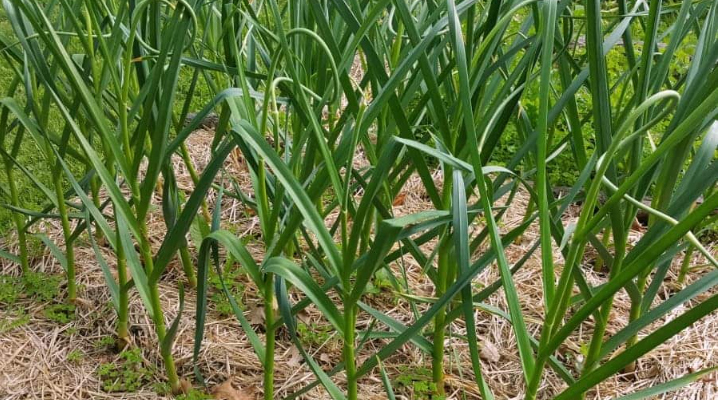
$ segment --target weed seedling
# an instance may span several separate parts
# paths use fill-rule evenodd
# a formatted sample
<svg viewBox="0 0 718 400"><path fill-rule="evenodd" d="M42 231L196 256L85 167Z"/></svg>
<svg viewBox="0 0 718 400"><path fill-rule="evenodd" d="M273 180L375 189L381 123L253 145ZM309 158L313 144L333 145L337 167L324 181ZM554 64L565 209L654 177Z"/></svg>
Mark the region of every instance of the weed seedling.
<svg viewBox="0 0 718 400"><path fill-rule="evenodd" d="M76 363L76 364L80 362L84 356L84 354L81 350L77 349L75 349L68 353L66 357L67 361L68 361L72 363Z"/></svg>
<svg viewBox="0 0 718 400"><path fill-rule="evenodd" d="M12 276L2 275L0 278L0 304L7 305L11 305L15 303L20 294L20 290L18 284L18 278Z"/></svg>
<svg viewBox="0 0 718 400"><path fill-rule="evenodd" d="M56 298L59 292L60 276L52 275L39 272L30 272L22 276L23 291L25 295L34 299L40 302L46 302Z"/></svg>
<svg viewBox="0 0 718 400"><path fill-rule="evenodd" d="M213 289L210 297L212 302L215 306L218 313L224 316L228 316L233 315L233 310L223 290L222 282L219 275L215 272L211 270L209 277L209 281ZM233 263L228 265L224 269L222 277L227 288L240 307L243 307L241 300L243 294L245 290L245 286L237 279L242 273L241 268L237 268Z"/></svg>
<svg viewBox="0 0 718 400"><path fill-rule="evenodd" d="M46 307L43 312L44 316L48 319L54 322L61 324L67 324L75 319L75 306L70 304L55 304Z"/></svg>
<svg viewBox="0 0 718 400"><path fill-rule="evenodd" d="M94 346L97 349L105 349L113 347L115 344L115 338L114 338L110 336L105 336L95 341Z"/></svg>
<svg viewBox="0 0 718 400"><path fill-rule="evenodd" d="M121 352L118 360L113 363L105 363L101 365L98 370L98 375L102 382L102 387L105 392L134 392L138 390L150 380L154 373L153 368L149 368L144 366L142 357L139 349L134 349Z"/></svg>
<svg viewBox="0 0 718 400"><path fill-rule="evenodd" d="M5 314L1 320L0 318L0 334L7 332L27 324L30 320L29 315L25 313L25 311L21 309L12 310Z"/></svg>
<svg viewBox="0 0 718 400"><path fill-rule="evenodd" d="M320 346L328 341L331 337L332 327L329 325L322 325L315 323L310 323L309 325L300 322L297 326L297 333L303 344L308 347L313 347Z"/></svg>
<svg viewBox="0 0 718 400"><path fill-rule="evenodd" d="M405 389L410 394L410 398L417 400L444 400L446 396L436 396L436 386L432 379L432 372L429 368L423 367L416 367L400 366L398 375L395 381L396 387Z"/></svg>

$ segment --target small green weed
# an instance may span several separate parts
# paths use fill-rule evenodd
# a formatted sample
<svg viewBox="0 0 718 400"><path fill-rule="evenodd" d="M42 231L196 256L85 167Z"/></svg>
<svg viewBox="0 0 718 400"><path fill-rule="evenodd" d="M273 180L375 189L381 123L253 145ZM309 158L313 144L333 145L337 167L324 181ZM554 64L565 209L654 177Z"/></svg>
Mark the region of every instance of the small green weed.
<svg viewBox="0 0 718 400"><path fill-rule="evenodd" d="M58 296L61 278L60 276L36 272L30 272L22 277L23 291L29 297L35 298L37 301L44 302L50 301Z"/></svg>
<svg viewBox="0 0 718 400"><path fill-rule="evenodd" d="M32 272L32 271L20 277L16 277L8 275L0 275L0 304L11 305L21 298L30 298L40 302L47 302L55 298L58 294L61 277L57 275L53 275L40 272Z"/></svg>
<svg viewBox="0 0 718 400"><path fill-rule="evenodd" d="M0 304L10 305L15 303L21 292L20 286L18 284L19 279L15 277L6 275L0 275Z"/></svg>
<svg viewBox="0 0 718 400"><path fill-rule="evenodd" d="M399 366L399 374L395 380L395 386L410 393L410 398L417 400L445 400L445 396L436 396L436 386L432 379L432 373L431 369L424 367L417 367Z"/></svg>
<svg viewBox="0 0 718 400"><path fill-rule="evenodd" d="M63 332L63 335L67 337L70 337L78 333L79 331L79 329L78 328L73 326L74 327L70 327L66 328Z"/></svg>
<svg viewBox="0 0 718 400"><path fill-rule="evenodd" d="M142 357L139 349L123 351L120 355L120 359L114 363L107 363L101 364L98 370L98 375L102 382L102 387L105 392L134 392L149 382L154 373L154 368L149 368L144 366Z"/></svg>
<svg viewBox="0 0 718 400"><path fill-rule="evenodd" d="M115 338L111 336L106 336L99 339L97 339L94 343L94 347L97 349L102 349L111 347L115 346L116 342Z"/></svg>
<svg viewBox="0 0 718 400"><path fill-rule="evenodd" d="M391 290L392 284L390 279L389 274L386 270L382 268L377 271L372 282L369 283L367 287L367 293L376 295L381 293L383 289Z"/></svg>
<svg viewBox="0 0 718 400"><path fill-rule="evenodd" d="M20 309L11 310L2 317L4 318L0 318L0 334L10 331L26 324L30 321L30 316L26 314L24 310Z"/></svg>
<svg viewBox="0 0 718 400"><path fill-rule="evenodd" d="M67 361L74 363L79 363L82 359L84 355L85 354L81 351L82 350L76 349L68 353L66 357Z"/></svg>
<svg viewBox="0 0 718 400"><path fill-rule="evenodd" d="M70 304L55 304L46 307L43 311L44 316L48 319L57 323L62 324L67 324L75 319L75 306Z"/></svg>
<svg viewBox="0 0 718 400"><path fill-rule="evenodd" d="M181 394L175 397L176 400L204 400L213 399L212 395L209 395L202 391L192 388L186 393ZM171 392L171 388L169 384L165 382L158 382L153 384L153 388L155 392L159 395L169 395Z"/></svg>
<svg viewBox="0 0 718 400"><path fill-rule="evenodd" d="M322 345L329 340L331 336L332 328L330 325L322 325L315 323L311 323L308 325L301 322L297 326L297 332L300 339L304 345L310 347Z"/></svg>
<svg viewBox="0 0 718 400"><path fill-rule="evenodd" d="M167 395L171 393L171 387L169 383L167 382L156 382L152 384L153 391L159 395Z"/></svg>
<svg viewBox="0 0 718 400"><path fill-rule="evenodd" d="M212 292L210 296L211 302L215 305L217 312L224 316L233 315L233 311L230 303L225 295L220 277L215 271L211 271L209 275L209 280L210 284L214 290ZM239 306L242 307L241 299L245 290L245 286L237 279L242 273L242 269L237 267L235 263L230 263L224 267L223 276L225 285Z"/></svg>

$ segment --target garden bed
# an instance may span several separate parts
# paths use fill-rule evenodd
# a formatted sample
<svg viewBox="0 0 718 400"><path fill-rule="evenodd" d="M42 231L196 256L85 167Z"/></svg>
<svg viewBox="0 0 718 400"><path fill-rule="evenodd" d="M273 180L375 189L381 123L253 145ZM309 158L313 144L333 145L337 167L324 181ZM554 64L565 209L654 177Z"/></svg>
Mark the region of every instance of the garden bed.
<svg viewBox="0 0 718 400"><path fill-rule="evenodd" d="M22 289L21 278L13 278L14 286L3 286L3 291L15 290L18 298L0 309L1 330L0 343L0 399L142 399L165 398L168 389L163 380L163 369L154 330L136 291L130 300L131 345L119 354L115 349L116 314L110 311L110 295L89 240L78 241L76 251L79 298L74 311L53 302L64 297L61 277L53 286L45 279L38 284L49 292L45 296ZM205 335L198 365L208 388L201 390L229 400L260 398L262 391L262 368L248 340L221 296L211 297L219 289L212 286ZM715 365L718 349L718 316L715 312L654 349L640 360L635 371L613 376L588 393L588 399L607 399L627 394ZM476 316L484 373L497 398L521 398L523 393L522 370L510 322L478 308ZM384 362L397 394L413 399L428 399L431 391L431 358L412 345L407 345ZM341 360L341 343L314 306L299 315L299 335L320 365L328 371ZM275 380L277 397L295 391L316 379L290 341L286 331L279 330L277 346ZM479 398L465 340L447 335L447 394L449 398ZM543 316L540 253L536 253L514 277L530 334L537 335ZM175 359L184 384L201 389L193 373L192 357L195 322L195 294L188 290L174 350ZM377 279L365 302L404 323L413 321L411 304ZM258 220L238 202L224 197L222 227L259 241ZM256 288L245 274L235 272L230 279L247 317L260 335L263 317ZM177 282L184 280L180 265L175 261L160 282L160 296L168 321L174 319L179 309ZM407 184L403 195L394 202L394 214L402 215L432 208L418 178L414 177ZM709 399L718 395L718 377L715 372L663 398L678 399ZM567 367L579 367L584 350L579 346L590 338L593 324L585 323L559 350ZM433 286L416 262L408 255L402 260L412 296L433 296ZM188 146L194 164L201 170L210 158L209 147L214 132L199 129L189 137ZM615 299L606 337L627 324L631 300L621 291ZM364 399L386 399L378 369L359 381L359 396ZM505 249L510 263L518 261L539 237L536 223L515 243ZM33 270L39 274L62 275L61 265L40 245L34 257ZM526 193L519 193L501 222L502 231L521 224L527 204ZM550 398L567 386L551 371L547 371L540 390L540 398ZM159 205L149 218L150 232L158 246L166 230ZM225 168L251 188L239 152L227 160ZM677 281L677 264L666 277L659 300L670 296L672 290L681 289ZM495 264L473 280L476 287L487 286L499 278ZM192 181L179 161L175 169L180 188L191 190ZM590 284L597 285L605 281L605 272L594 272L586 259L585 273ZM20 275L19 267L2 259L2 276L9 279ZM62 243L61 227L45 223L41 228L57 243ZM492 295L485 303L506 311L506 301L501 293ZM688 279L711 269L698 254L691 263L698 268ZM690 308L690 302L663 317L665 323ZM322 389L315 389L303 398L318 399L330 398ZM462 320L451 324L451 333L461 336L465 331ZM362 330L369 326L366 312L358 316L357 329ZM630 243L635 243L643 233L639 225L631 231ZM566 213L566 224L578 214L576 205ZM258 260L261 249L250 241L248 246ZM112 252L103 248L105 259L113 266ZM701 300L716 292L715 288L697 299ZM300 295L290 292L295 302ZM358 354L359 361L370 354ZM209 196L211 207L215 193ZM562 260L557 251L554 259ZM391 265L399 271L398 262Z"/></svg>

